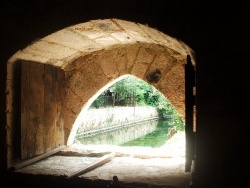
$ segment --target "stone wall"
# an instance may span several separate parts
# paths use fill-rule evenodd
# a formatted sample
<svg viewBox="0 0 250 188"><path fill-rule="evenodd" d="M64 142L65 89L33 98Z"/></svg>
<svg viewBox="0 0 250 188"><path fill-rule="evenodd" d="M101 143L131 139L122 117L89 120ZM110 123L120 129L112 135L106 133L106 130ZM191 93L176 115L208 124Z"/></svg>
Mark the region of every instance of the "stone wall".
<svg viewBox="0 0 250 188"><path fill-rule="evenodd" d="M132 123L144 121L151 119L158 119L159 115L157 109L154 107L112 107L108 108L94 109L89 109L86 116L77 131L77 133L76 137L81 136L93 134L100 132L104 132L108 130L108 129L111 130L118 129L122 127L127 126Z"/></svg>

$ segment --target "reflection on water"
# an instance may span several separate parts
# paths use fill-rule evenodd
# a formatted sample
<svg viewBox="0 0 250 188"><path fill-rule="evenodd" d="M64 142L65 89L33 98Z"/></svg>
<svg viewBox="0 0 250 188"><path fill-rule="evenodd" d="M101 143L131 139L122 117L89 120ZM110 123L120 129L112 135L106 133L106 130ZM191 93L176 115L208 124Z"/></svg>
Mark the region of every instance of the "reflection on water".
<svg viewBox="0 0 250 188"><path fill-rule="evenodd" d="M156 148L154 147L159 147L165 144L168 138L168 127L169 127L168 123L169 123L168 121L158 120L157 122L157 126L155 130L154 131L147 134L146 135L128 142L121 144L121 146L144 146L151 147Z"/></svg>
<svg viewBox="0 0 250 188"><path fill-rule="evenodd" d="M85 145L94 144L98 145L103 144L113 145L130 146L143 146L158 147L164 144L167 140L168 126L169 128L168 121L165 121L158 119L154 120L152 120L135 123L126 125L123 126L118 129L114 129L107 131L103 131L93 136L89 136L79 137L76 138L80 143Z"/></svg>

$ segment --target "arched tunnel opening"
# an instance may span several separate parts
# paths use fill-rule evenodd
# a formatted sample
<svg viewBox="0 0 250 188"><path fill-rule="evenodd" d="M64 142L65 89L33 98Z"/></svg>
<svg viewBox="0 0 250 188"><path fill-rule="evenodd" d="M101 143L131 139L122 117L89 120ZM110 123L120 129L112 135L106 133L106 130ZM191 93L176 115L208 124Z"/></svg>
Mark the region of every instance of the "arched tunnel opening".
<svg viewBox="0 0 250 188"><path fill-rule="evenodd" d="M95 104L96 100L116 84L120 81L130 78L143 82L154 90L163 96L162 94L151 85L131 75L123 75L101 89L93 96L89 100L76 119L75 126L79 129L69 136L73 140L68 140L68 143L74 143L67 149L60 153L64 156L68 156L69 154L83 158L87 161L94 156L95 160L87 169L83 166L76 174L71 174L72 176L79 175L84 175L86 172L86 177L92 177L97 173L110 171L104 179L112 179L112 176L117 176L123 182L136 182L142 185L146 182L149 184L162 185L166 184L165 179L168 174L172 174L172 179L168 178L168 183L178 182L182 182L183 186L187 185L190 180L190 173L185 173L185 133L183 129L184 124L178 125L174 121L173 129L168 129L165 126L165 144L157 147L147 146L125 146L122 144L127 136L129 140L140 137L135 133L144 135L152 133L157 127L159 120L159 113L156 107L150 106L136 106L135 102L131 106L124 105L104 104L108 101L103 101L103 105L97 107ZM103 162L96 166L96 160L104 157L106 165L102 168ZM181 119L180 115L171 113L177 118ZM164 102L173 107L166 98ZM115 155L107 159L112 151ZM135 130L131 127L137 123ZM136 83L132 83L133 87L137 87ZM131 131L126 128L129 124ZM138 130L138 125L143 128ZM140 169L144 169L142 174ZM134 89L132 88L122 88L125 89ZM147 132L144 131L147 126ZM85 137L80 134L83 133ZM126 129L125 132L122 128Z"/></svg>
<svg viewBox="0 0 250 188"><path fill-rule="evenodd" d="M107 88L128 75L132 75L150 84L158 90L169 100L185 122L185 66L188 54L195 65L192 50L184 43L147 26L118 19L107 19L105 20L95 20L66 28L41 39L13 55L8 61L7 80L7 123L9 128L7 132L7 142L9 146L7 153L8 157L8 167L16 172L54 175L53 173L71 177L78 171L80 166L95 163L96 158L114 151L95 151L90 153L88 149L74 147L75 136L80 125L86 116L87 111L96 98ZM176 158L165 155L161 157L153 156L155 151L151 151L151 157L146 156L142 159L133 157L138 161L120 161L122 157L111 157L113 163L106 164L80 176L84 179L100 179L111 180L114 175L119 176L119 171L124 173L120 180L126 182L137 182L149 184L158 184L182 186L190 181L190 173L185 173L183 166L186 160L182 155L182 161L176 164ZM130 159L137 154L130 152L125 155L125 159ZM20 121L15 121L15 115L20 114ZM147 167L143 166L147 160ZM17 137L21 139L16 141ZM118 152L117 156L122 154Z"/></svg>
<svg viewBox="0 0 250 188"><path fill-rule="evenodd" d="M131 75L125 75L115 80L114 84L110 86L104 86L105 90L102 89L98 93L97 91L98 97L94 96L87 102L91 105L86 105L79 114L75 122L78 129L75 134L74 140L74 144L93 146L94 149L98 145L103 148L109 146L142 146L145 148L157 148L162 146L178 132L178 138L182 141L182 145L176 146L176 151L182 148L181 155L185 156L185 127L183 120L165 96L151 85ZM128 148L133 151L133 147ZM73 142L69 140L68 142ZM100 92L103 91L100 95Z"/></svg>

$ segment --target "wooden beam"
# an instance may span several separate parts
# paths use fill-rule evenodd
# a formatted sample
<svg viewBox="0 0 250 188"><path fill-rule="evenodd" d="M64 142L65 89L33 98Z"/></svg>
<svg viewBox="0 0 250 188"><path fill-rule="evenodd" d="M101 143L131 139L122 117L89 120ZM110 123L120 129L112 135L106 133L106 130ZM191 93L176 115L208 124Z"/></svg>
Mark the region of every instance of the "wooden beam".
<svg viewBox="0 0 250 188"><path fill-rule="evenodd" d="M185 172L191 172L192 159L193 161L195 157L195 139L193 130L194 126L194 115L195 97L193 91L194 86L195 88L195 71L194 67L191 62L191 58L188 54L187 58L187 62L185 65L185 125L186 145L186 154L185 152L186 159L185 168Z"/></svg>
<svg viewBox="0 0 250 188"><path fill-rule="evenodd" d="M16 164L11 168L9 169L13 170L17 170L36 162L52 155L66 148L66 146L61 146L45 153L31 158L20 162Z"/></svg>
<svg viewBox="0 0 250 188"><path fill-rule="evenodd" d="M108 162L114 157L115 157L116 153L114 152L111 153L106 155L105 155L98 160L88 165L89 166L84 167L68 176L67 178L69 178L81 175L98 167Z"/></svg>

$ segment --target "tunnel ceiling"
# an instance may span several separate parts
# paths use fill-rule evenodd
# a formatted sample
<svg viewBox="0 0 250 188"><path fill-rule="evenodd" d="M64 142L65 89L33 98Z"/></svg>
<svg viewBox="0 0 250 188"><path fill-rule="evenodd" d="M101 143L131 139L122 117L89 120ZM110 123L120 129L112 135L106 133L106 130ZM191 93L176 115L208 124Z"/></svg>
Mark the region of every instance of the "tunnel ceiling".
<svg viewBox="0 0 250 188"><path fill-rule="evenodd" d="M191 56L192 62L195 66L194 52L185 44L181 41L171 37L155 29L145 25L118 19L105 19L103 20L92 20L88 22L71 26L51 34L31 44L24 49L17 52L9 59L7 66L7 123L10 128L9 133L9 139L8 143L12 146L12 134L14 125L12 120L13 116L13 112L17 104L14 100L15 91L13 88L19 83L15 83L15 72L17 62L27 61L51 66L62 71L64 75L64 98L62 102L63 120L63 124L66 143L69 137L71 141L78 127L75 122L78 115L86 105L89 99L105 86L123 75L133 75L147 82L163 93L172 104L183 119L185 108L184 104L185 100L184 81L184 66L187 55ZM72 141L67 142L72 144Z"/></svg>

